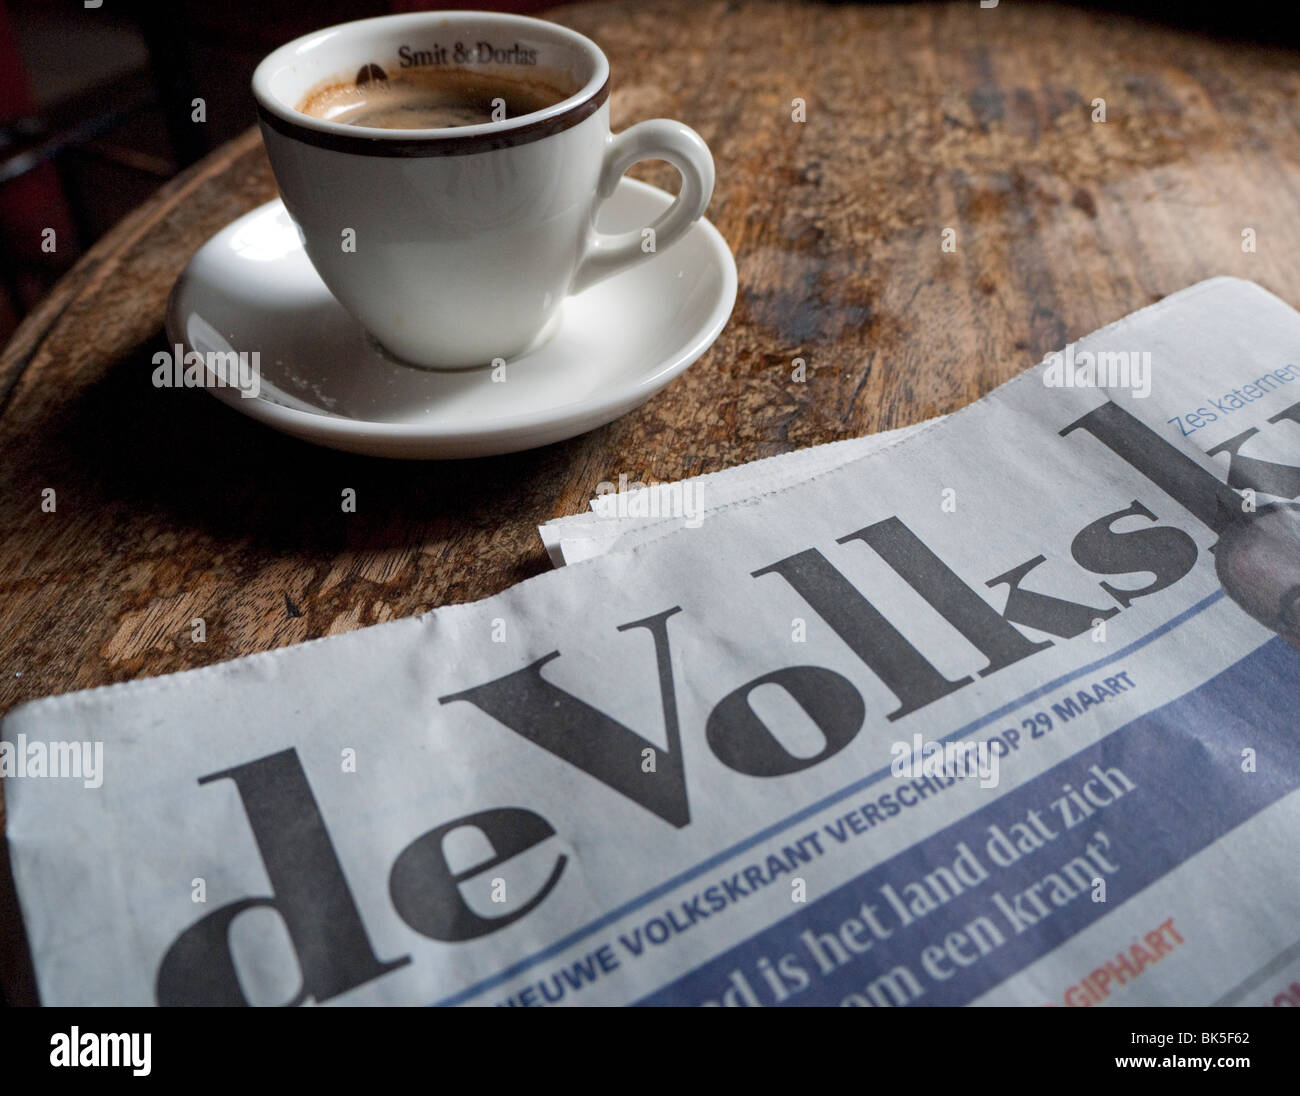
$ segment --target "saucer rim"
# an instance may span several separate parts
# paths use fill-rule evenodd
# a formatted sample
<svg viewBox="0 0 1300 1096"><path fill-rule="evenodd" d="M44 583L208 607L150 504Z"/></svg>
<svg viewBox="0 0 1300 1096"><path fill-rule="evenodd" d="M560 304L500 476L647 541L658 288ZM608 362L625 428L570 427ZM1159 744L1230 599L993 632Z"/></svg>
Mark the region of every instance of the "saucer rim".
<svg viewBox="0 0 1300 1096"><path fill-rule="evenodd" d="M581 400L532 412L515 413L469 424L442 427L416 422L396 423L354 418L325 411L307 411L277 403L260 396L246 400L238 392L211 386L203 390L252 419L305 440L328 446L371 440L441 442L461 446L507 440L501 436L529 429L554 431L568 428L566 424L592 422L564 438L596 428L636 408L699 359L719 337L734 309L738 288L738 275L733 254L719 230L704 216L687 230L704 234L711 259L718 264L722 284L705 322L699 325L690 339L648 371L610 393L607 389ZM223 226L203 243L176 279L168 299L164 325L169 341L190 349L178 311L180 296L196 259L217 237L284 204L278 196ZM671 193L639 180L623 177L618 184L660 200L665 208L675 199ZM492 450L497 453L517 451L552 443L522 439L520 446ZM526 353L513 361L524 362L530 355Z"/></svg>

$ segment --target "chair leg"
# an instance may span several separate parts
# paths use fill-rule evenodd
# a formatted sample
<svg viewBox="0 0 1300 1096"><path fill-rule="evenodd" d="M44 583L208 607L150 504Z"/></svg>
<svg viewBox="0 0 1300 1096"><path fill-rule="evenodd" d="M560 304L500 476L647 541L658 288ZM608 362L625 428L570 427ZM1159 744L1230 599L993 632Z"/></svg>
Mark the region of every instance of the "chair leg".
<svg viewBox="0 0 1300 1096"><path fill-rule="evenodd" d="M192 122L193 101L197 96L197 89L189 63L187 26L182 3L148 5L137 16L137 24L145 39L159 93L159 104L178 163L183 167L195 162L207 152L206 128Z"/></svg>

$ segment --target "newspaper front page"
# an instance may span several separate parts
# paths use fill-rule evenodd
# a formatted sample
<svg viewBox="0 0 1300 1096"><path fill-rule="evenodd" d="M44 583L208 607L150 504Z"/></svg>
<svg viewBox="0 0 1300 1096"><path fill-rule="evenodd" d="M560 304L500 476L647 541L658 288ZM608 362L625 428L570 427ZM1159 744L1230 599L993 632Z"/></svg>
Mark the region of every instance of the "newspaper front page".
<svg viewBox="0 0 1300 1096"><path fill-rule="evenodd" d="M1072 345L970 407L873 451L711 509L702 523L649 523L597 558L556 569L489 599L192 672L47 699L11 711L1 728L9 845L42 1000L47 1004L950 1005L1260 1004L1300 977L1300 616L1300 573L1295 498L1300 492L1300 315L1251 283L1219 278L1190 288Z"/></svg>

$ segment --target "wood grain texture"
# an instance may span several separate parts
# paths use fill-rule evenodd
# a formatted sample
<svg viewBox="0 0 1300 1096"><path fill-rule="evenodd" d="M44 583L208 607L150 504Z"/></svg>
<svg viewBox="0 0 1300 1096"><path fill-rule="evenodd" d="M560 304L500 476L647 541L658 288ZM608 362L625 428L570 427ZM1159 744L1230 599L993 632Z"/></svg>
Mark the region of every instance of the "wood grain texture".
<svg viewBox="0 0 1300 1096"><path fill-rule="evenodd" d="M149 379L168 290L187 259L217 229L276 193L256 132L230 143L168 186L97 245L21 328L0 362L0 712L25 699L193 667L489 595L548 567L535 525L582 508L601 480L672 479L947 413L980 396L1064 343L1208 275L1247 276L1300 304L1300 66L1294 53L1221 42L1116 16L1045 4L852 6L635 0L561 8L555 18L597 39L612 60L614 128L656 115L680 118L700 131L717 159L717 185L709 215L735 251L741 288L732 320L711 352L642 409L580 438L532 452L471 462L397 463L337 454L282 437L234 413L199 391L154 390ZM1 915L9 995L31 998L11 900ZM664 164L637 167L638 177L675 189L675 173ZM341 512L342 488L357 490L357 513ZM206 643L190 642L192 618L206 619ZM793 358L807 360L807 383L791 381ZM41 491L57 491L57 512L41 512ZM1242 229L1256 230L1257 252L1242 252ZM941 251L943 229L956 229L956 251ZM1105 98L1107 122L1091 121L1095 98ZM806 101L806 122L792 121L793 99Z"/></svg>

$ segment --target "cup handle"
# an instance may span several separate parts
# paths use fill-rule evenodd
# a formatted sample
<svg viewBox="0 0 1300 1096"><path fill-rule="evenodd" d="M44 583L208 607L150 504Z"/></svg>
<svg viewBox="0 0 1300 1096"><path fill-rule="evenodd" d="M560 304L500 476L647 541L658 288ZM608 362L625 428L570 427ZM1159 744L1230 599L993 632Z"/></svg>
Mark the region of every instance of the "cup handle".
<svg viewBox="0 0 1300 1096"><path fill-rule="evenodd" d="M711 153L701 137L684 123L666 119L652 119L635 124L617 135L612 135L605 154L598 194L599 204L611 197L627 168L643 160L664 160L676 167L681 176L681 191L671 206L648 227L654 235L647 236L644 227L619 234L607 234L591 229L586 249L576 270L568 292L576 294L635 262L670 246L704 213L712 195L715 170ZM653 241L653 247L644 246L649 239Z"/></svg>

